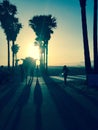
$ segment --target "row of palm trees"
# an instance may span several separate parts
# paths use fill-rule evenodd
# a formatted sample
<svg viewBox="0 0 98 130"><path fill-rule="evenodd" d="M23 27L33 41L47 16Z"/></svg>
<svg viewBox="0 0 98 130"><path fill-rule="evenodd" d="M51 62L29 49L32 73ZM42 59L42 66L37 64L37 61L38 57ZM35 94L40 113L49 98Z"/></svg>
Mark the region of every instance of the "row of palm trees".
<svg viewBox="0 0 98 130"><path fill-rule="evenodd" d="M3 29L6 36L8 48L8 69L10 66L10 41L12 41L12 65L14 66L15 53L16 54L17 54L19 47L17 44L15 44L16 39L18 34L19 34L20 29L22 28L22 24L18 22L20 21L19 20L16 16L17 12L17 10L16 6L12 4L7 0L3 0L2 4L1 2L0 5L0 21L2 29ZM31 19L29 20L29 24L36 34L36 36L37 36L35 40L36 40L36 43L40 46L41 50L41 65L42 63L44 67L47 71L48 61L48 41L50 40L51 36L51 35L53 32L52 28L56 28L57 24L56 23L56 18L51 15L41 15L39 16L35 16Z"/></svg>
<svg viewBox="0 0 98 130"><path fill-rule="evenodd" d="M32 28L36 35L35 42L40 47L41 51L41 66L42 64L47 71L48 61L48 43L51 37L51 34L53 34L53 29L55 29L57 27L56 18L51 15L37 15L39 16L34 16L33 18L29 20L29 26ZM81 9L82 28L83 32L84 53L84 57L86 74L97 73L98 75L98 53L97 36L97 16L98 0L94 0L94 23L93 36L94 60L94 67L92 70L90 55L88 37L87 27L86 14L86 4L87 0L79 0ZM22 28L22 24L18 22L20 21L19 20L16 16L17 12L17 9L15 5L10 4L8 0L3 0L2 4L1 2L0 5L0 18L1 26L3 29L6 35L7 42L8 48L8 67L10 67L10 50L9 52L10 45L10 41L12 41L12 45L14 46L17 36L18 35L21 28ZM16 49L12 49L13 51L13 67L14 65L14 50Z"/></svg>
<svg viewBox="0 0 98 130"><path fill-rule="evenodd" d="M29 24L30 26L34 31L36 35L37 36L35 40L36 40L35 44L39 45L39 46L41 50L41 64L44 68L46 71L47 73L48 59L48 41L50 40L51 36L52 33L53 35L53 29L57 27L56 18L54 17L51 16L53 15L38 15L40 16L35 16L31 19L29 20Z"/></svg>
<svg viewBox="0 0 98 130"><path fill-rule="evenodd" d="M16 6L12 4L7 0L3 0L2 4L1 2L0 5L0 21L2 29L3 29L6 36L7 43L8 49L8 69L10 66L10 41L12 41L12 47L13 45L12 50L12 60L13 58L12 63L13 67L14 65L14 59L17 48L19 49L19 48L16 43L16 46L15 43L17 36L19 32L22 27L22 25L23 24L19 23L19 19L16 17L17 11L17 10Z"/></svg>

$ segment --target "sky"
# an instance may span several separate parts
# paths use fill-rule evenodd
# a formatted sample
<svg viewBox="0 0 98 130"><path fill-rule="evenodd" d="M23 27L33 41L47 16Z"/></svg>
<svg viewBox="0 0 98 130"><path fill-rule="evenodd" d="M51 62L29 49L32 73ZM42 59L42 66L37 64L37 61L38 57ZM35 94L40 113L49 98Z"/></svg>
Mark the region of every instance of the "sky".
<svg viewBox="0 0 98 130"><path fill-rule="evenodd" d="M23 27L17 37L16 43L20 46L20 48L17 56L18 56L19 59L34 55L31 53L34 51L32 47L35 40L36 36L34 32L29 25L29 20L35 16L36 15L47 15L51 14L52 16L56 18L57 24L57 28L53 30L55 32L51 35L51 39L49 40L49 44L48 65L57 66L66 64L67 65L76 65L74 64L80 65L83 63L84 59L83 39L82 32L81 16L81 12L79 2L79 0L9 0L12 4L16 5L17 9L17 14L16 16L20 19L18 20L22 23ZM93 0L87 0L86 6L88 34L90 51L91 60L93 60L93 11ZM1 27L0 28L0 65L7 65L7 44L6 37ZM3 1L1 0L0 0L1 3Z"/></svg>

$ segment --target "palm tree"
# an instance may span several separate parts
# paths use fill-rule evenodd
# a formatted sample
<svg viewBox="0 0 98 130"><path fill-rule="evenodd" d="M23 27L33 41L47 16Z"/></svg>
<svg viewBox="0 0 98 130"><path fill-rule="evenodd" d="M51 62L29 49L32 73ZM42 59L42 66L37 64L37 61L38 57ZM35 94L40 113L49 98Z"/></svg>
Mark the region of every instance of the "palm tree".
<svg viewBox="0 0 98 130"><path fill-rule="evenodd" d="M13 19L15 14L16 14L17 10L16 6L11 4L10 3L8 0L3 0L3 3L0 3L0 18L1 26L4 30L4 32L6 35L7 42L8 48L8 69L10 66L10 36L9 31L11 30L12 22Z"/></svg>
<svg viewBox="0 0 98 130"><path fill-rule="evenodd" d="M19 48L18 44L13 44L11 50L12 48L13 56L14 54L13 58L15 58L13 60L17 62L17 54L19 50ZM16 62L16 64L17 64L17 63Z"/></svg>
<svg viewBox="0 0 98 130"><path fill-rule="evenodd" d="M45 29L43 33L43 38L44 44L46 51L45 50L46 55L45 53L46 59L46 69L47 71L48 61L48 41L50 40L51 36L51 35L53 32L53 30L51 30L57 26L56 24L56 20L53 16L53 19L51 15L48 15L45 19L44 17L44 22L45 20L44 24L45 22L44 27Z"/></svg>
<svg viewBox="0 0 98 130"><path fill-rule="evenodd" d="M50 40L51 36L52 32L53 34L53 29L57 27L56 18L54 17L51 16L53 15L41 15L39 16L35 16L31 19L29 20L29 24L36 34L38 39L40 40L38 41L44 41L39 43L43 44L41 43L45 42L43 43L45 44L41 45L44 49L45 57L44 61L45 60L46 65L45 66L47 71L48 61L48 41Z"/></svg>
<svg viewBox="0 0 98 130"><path fill-rule="evenodd" d="M98 0L94 0L94 20L93 33L93 42L94 46L93 44L94 50L94 73L97 73L98 75L98 47L97 43L98 45L97 40L97 25L98 27L97 23L98 25L97 21L98 23L97 18L97 10L98 6L97 8L98 4Z"/></svg>
<svg viewBox="0 0 98 130"><path fill-rule="evenodd" d="M86 14L86 0L78 0L80 1L81 13L82 24L83 36L84 50L85 66L86 74L88 74L92 73L91 64L90 58L89 47L88 40L87 27Z"/></svg>
<svg viewBox="0 0 98 130"><path fill-rule="evenodd" d="M10 37L11 39L9 40L12 40L12 46L14 46L17 36L18 35L20 30L22 27L21 23L19 23L17 18L13 18L16 19L13 23L11 29L10 33ZM12 50L12 65L14 68L14 52Z"/></svg>

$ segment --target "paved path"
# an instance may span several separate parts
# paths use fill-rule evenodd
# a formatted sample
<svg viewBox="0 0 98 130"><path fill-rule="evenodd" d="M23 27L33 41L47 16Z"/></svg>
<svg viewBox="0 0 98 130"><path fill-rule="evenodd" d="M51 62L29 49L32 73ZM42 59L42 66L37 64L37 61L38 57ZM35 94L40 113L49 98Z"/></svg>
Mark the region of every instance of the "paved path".
<svg viewBox="0 0 98 130"><path fill-rule="evenodd" d="M31 80L26 86L25 83L24 83L17 87L15 91L14 88L7 90L9 93L5 93L4 91L4 97L6 97L6 95L9 99L10 100L5 103L7 104L4 104L3 108L0 112L0 130L61 130L59 129L65 130L61 119L58 113L55 103L54 103L46 85L42 77L38 78L34 77L33 82L33 84ZM12 95L8 94L11 92L9 91L13 90ZM3 100L1 96L2 101L3 103Z"/></svg>
<svg viewBox="0 0 98 130"><path fill-rule="evenodd" d="M28 77L28 82L26 85L25 82L24 82L15 86L15 84L11 85L12 86L8 88L3 91L0 91L0 130L75 130L98 130L98 117L90 113L90 109L88 109L87 105L88 101L85 97L76 92L72 92L69 90L64 91L59 85L55 83L47 77L44 77L44 81L42 77L36 78L35 76L34 78L29 80L29 78ZM96 108L93 104L91 107L95 112L96 115L97 113ZM89 100L89 108L91 104ZM82 104L79 102L82 101ZM85 108L84 106L85 103Z"/></svg>
<svg viewBox="0 0 98 130"><path fill-rule="evenodd" d="M86 80L86 79L85 75L76 75L72 76L68 76L67 78L67 82L68 81L81 80ZM52 78L57 79L63 81L64 81L64 77L62 76L49 76Z"/></svg>

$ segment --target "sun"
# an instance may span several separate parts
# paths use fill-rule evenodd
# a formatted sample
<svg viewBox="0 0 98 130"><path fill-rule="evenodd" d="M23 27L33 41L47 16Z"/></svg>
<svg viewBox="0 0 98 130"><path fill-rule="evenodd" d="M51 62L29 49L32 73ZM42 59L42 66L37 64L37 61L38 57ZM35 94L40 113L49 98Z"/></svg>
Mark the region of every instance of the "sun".
<svg viewBox="0 0 98 130"><path fill-rule="evenodd" d="M39 46L36 46L31 44L28 49L28 56L29 56L35 59L36 60L40 60L40 50Z"/></svg>
<svg viewBox="0 0 98 130"><path fill-rule="evenodd" d="M33 46L33 50L32 54L34 55L32 55L35 60L40 60L40 50L39 46Z"/></svg>

